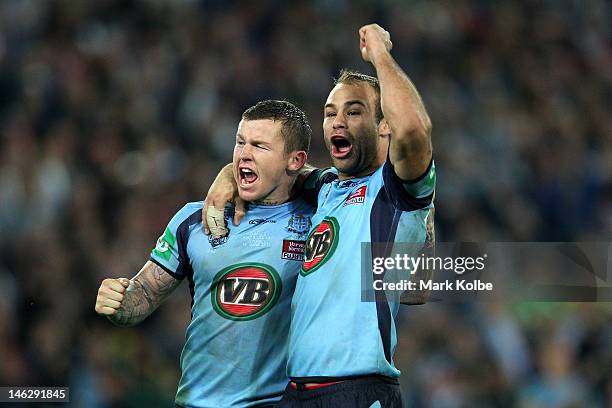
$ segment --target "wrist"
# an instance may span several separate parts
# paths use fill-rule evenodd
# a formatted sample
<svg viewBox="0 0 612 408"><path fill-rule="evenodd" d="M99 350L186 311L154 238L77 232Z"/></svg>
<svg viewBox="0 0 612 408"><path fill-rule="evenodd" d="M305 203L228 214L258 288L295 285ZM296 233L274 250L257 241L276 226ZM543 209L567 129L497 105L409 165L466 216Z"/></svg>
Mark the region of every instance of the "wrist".
<svg viewBox="0 0 612 408"><path fill-rule="evenodd" d="M121 312L118 312L112 315L107 315L106 318L114 325L120 327L128 327L134 323L129 322L124 316L119 313Z"/></svg>
<svg viewBox="0 0 612 408"><path fill-rule="evenodd" d="M370 60L371 58L372 65L376 68L383 65L391 62L392 61L392 57L389 51L385 49L381 49L376 51L372 52L371 56Z"/></svg>

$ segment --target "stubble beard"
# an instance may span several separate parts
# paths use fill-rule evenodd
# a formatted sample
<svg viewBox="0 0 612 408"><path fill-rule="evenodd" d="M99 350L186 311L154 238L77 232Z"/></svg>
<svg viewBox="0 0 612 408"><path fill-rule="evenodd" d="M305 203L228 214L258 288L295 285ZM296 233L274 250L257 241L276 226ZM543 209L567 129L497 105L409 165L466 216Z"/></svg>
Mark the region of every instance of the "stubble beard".
<svg viewBox="0 0 612 408"><path fill-rule="evenodd" d="M371 129L363 129L358 133L356 138L353 134L346 132L352 141L352 149L347 158L343 159L337 159L332 156L332 162L337 171L350 178L358 175L360 176L370 168L377 159L377 136L375 131ZM331 152L331 145L329 149Z"/></svg>

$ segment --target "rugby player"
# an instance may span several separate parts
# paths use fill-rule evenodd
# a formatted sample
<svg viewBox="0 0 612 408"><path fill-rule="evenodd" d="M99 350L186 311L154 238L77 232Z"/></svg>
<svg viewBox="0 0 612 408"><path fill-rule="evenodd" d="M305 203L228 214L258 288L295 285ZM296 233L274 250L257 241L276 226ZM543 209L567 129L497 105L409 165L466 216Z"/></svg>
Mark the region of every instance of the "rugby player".
<svg viewBox="0 0 612 408"><path fill-rule="evenodd" d="M431 123L417 89L390 54L392 44L389 33L374 23L359 29L359 45L362 58L374 66L377 78L343 69L325 103L323 126L325 143L330 153L334 168L313 170L304 183L305 194L316 197L317 208L292 303L292 317L287 371L291 380L279 407L403 407L398 378L400 374L392 361L397 342L395 321L399 303L380 292L374 302L363 302L359 252L362 242L393 242L426 243L432 233L435 168L432 154ZM378 245L372 247L372 258L388 255L389 248ZM208 202L214 205L227 193L209 192Z"/></svg>
<svg viewBox="0 0 612 408"><path fill-rule="evenodd" d="M231 170L241 198L249 203L249 211L240 226L231 227L225 236L216 238L204 234L202 223L202 202L188 203L172 218L143 268L133 278L105 279L99 288L95 310L117 325L128 326L139 323L154 311L186 277L192 296L191 321L187 329L186 340L181 356L181 377L175 401L178 407L257 407L270 406L280 400L288 380L286 376L287 347L290 321L290 303L303 257L305 240L311 225L312 207L301 199L290 199L290 193L298 172L305 164L310 143L311 129L304 113L289 102L268 100L259 103L245 111L238 126ZM231 217L231 207L226 207L227 218Z"/></svg>

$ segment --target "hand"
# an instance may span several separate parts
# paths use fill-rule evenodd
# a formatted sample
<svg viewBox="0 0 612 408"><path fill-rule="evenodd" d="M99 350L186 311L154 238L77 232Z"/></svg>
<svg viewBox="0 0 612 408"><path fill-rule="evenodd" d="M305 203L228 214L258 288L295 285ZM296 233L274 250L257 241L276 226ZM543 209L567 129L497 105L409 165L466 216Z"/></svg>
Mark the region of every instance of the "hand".
<svg viewBox="0 0 612 408"><path fill-rule="evenodd" d="M392 48L392 44L389 33L377 24L370 24L360 28L359 32L360 42L360 47L362 58L367 62L376 63L376 58L385 53L389 53Z"/></svg>
<svg viewBox="0 0 612 408"><path fill-rule="evenodd" d="M225 209L219 209L211 205L212 206L206 206L206 212L204 218L205 228L212 234L213 238L219 238L227 235L229 231L228 231L225 219Z"/></svg>
<svg viewBox="0 0 612 408"><path fill-rule="evenodd" d="M217 213L223 210L228 202L233 202L235 206L235 212L233 221L234 225L239 225L241 220L244 216L246 211L246 203L239 197L236 183L234 178L232 164L228 164L220 171L210 188L204 202L204 206L202 212L202 222L205 234L210 234L212 225L209 225L208 218L212 215L208 215L208 208L213 206ZM225 227L224 222L223 218L223 227ZM213 218L217 219L218 215ZM214 210L211 214L215 214Z"/></svg>
<svg viewBox="0 0 612 408"><path fill-rule="evenodd" d="M126 278L120 278L118 279L107 279L103 280L98 292L96 301L95 310L98 314L110 316L115 314L119 309L124 298L126 291L130 284L130 280Z"/></svg>

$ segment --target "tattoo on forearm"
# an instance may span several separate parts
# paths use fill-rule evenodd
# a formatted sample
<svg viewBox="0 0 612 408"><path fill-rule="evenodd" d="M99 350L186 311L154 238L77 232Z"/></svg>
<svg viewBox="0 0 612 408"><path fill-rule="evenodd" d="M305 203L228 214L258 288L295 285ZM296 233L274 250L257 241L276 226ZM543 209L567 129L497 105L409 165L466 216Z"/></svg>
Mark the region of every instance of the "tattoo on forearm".
<svg viewBox="0 0 612 408"><path fill-rule="evenodd" d="M130 326L141 322L157 308L172 292L180 283L181 281L174 278L160 267L153 263L148 263L131 281L132 283L126 292L120 308L114 315L108 317L114 323L121 326Z"/></svg>

